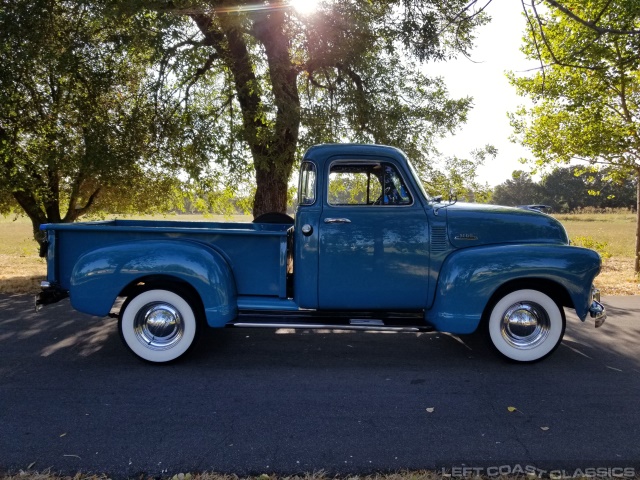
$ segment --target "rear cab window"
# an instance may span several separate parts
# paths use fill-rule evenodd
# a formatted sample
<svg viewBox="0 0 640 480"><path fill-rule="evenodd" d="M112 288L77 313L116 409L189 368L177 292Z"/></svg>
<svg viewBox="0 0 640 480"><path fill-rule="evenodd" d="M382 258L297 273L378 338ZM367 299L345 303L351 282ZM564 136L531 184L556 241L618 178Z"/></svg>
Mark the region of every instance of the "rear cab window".
<svg viewBox="0 0 640 480"><path fill-rule="evenodd" d="M315 164L310 162L304 162L301 166L298 193L298 205L314 205L316 198L316 181L317 177Z"/></svg>

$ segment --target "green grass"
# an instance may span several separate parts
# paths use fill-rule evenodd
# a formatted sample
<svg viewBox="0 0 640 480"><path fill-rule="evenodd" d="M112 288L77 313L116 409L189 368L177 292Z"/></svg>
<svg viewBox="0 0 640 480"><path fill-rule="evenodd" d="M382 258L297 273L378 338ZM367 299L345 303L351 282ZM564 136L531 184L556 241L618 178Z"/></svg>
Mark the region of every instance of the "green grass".
<svg viewBox="0 0 640 480"><path fill-rule="evenodd" d="M570 238L581 237L591 237L598 242L605 242L608 246L608 250L611 256L634 259L636 222L636 216L632 213L604 213L602 214L575 214L555 215L555 217L562 222L565 227Z"/></svg>
<svg viewBox="0 0 640 480"><path fill-rule="evenodd" d="M4 217L0 216L0 255L38 256L38 245L33 239L32 228L30 220L24 217Z"/></svg>

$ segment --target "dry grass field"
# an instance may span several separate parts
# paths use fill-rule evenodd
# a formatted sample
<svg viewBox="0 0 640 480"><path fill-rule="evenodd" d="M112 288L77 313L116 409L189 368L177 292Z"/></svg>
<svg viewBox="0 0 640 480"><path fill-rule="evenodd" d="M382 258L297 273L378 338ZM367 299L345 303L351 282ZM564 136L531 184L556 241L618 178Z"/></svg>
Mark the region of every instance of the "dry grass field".
<svg viewBox="0 0 640 480"><path fill-rule="evenodd" d="M39 257L38 245L33 239L31 223L26 217L8 218L0 217L0 293L32 293L38 290L39 282L44 279L46 272L46 262Z"/></svg>
<svg viewBox="0 0 640 480"><path fill-rule="evenodd" d="M556 215L557 219L563 223L571 239L579 244L575 239L591 239L595 242L603 244L604 248L599 252L603 257L603 270L594 282L604 295L633 295L640 294L639 282L633 270L635 243L635 226L636 218L634 213L604 213L602 214L582 214Z"/></svg>
<svg viewBox="0 0 640 480"><path fill-rule="evenodd" d="M635 215L631 213L612 213L608 214L582 214L560 215L556 216L565 226L574 243L589 245L600 244L599 249L604 258L603 271L596 280L596 285L606 295L631 295L640 294L639 282L633 271L633 264L635 240ZM44 279L46 272L45 260L39 258L37 244L33 241L30 221L24 217L0 217L0 293L33 293L38 291L40 281ZM204 219L200 216L190 215L167 216L170 220L223 220L222 216ZM239 221L250 221L250 217L240 216L225 220Z"/></svg>
<svg viewBox="0 0 640 480"><path fill-rule="evenodd" d="M46 278L46 261L40 258L38 245L33 239L31 223L27 217L0 217L0 293L36 293L39 289L40 282ZM153 217L157 219L165 218L170 220L191 221L233 221L246 222L252 219L247 216L237 216L226 218L221 216L204 218L200 215L169 215L165 217ZM126 217L130 218L148 218L146 217Z"/></svg>

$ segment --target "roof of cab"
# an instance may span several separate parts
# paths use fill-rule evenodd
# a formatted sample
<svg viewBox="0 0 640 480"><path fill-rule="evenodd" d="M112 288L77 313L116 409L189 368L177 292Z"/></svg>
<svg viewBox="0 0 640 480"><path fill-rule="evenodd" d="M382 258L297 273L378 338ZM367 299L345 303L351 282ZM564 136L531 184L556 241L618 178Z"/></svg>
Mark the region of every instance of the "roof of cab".
<svg viewBox="0 0 640 480"><path fill-rule="evenodd" d="M328 159L343 156L351 158L361 156L365 160L368 158L384 156L407 161L403 152L397 148L385 145L369 144L339 143L334 144L326 144L314 145L307 150L303 158L306 160L312 160L317 163L321 163Z"/></svg>

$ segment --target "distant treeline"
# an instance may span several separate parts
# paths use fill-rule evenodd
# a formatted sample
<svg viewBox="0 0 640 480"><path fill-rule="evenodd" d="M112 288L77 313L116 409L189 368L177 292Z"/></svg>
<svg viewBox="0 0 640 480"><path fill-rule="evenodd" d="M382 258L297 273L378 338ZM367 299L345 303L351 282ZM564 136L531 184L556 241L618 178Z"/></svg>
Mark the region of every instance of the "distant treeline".
<svg viewBox="0 0 640 480"><path fill-rule="evenodd" d="M542 204L550 206L555 213L566 213L586 208L604 209L617 208L636 209L636 181L627 181L622 184L607 178L607 169L582 173L585 170L578 167L558 168L538 182L534 182L529 174L521 171L514 172L511 179L495 187L492 198L491 203L510 206L534 204Z"/></svg>

